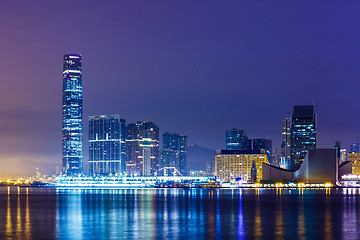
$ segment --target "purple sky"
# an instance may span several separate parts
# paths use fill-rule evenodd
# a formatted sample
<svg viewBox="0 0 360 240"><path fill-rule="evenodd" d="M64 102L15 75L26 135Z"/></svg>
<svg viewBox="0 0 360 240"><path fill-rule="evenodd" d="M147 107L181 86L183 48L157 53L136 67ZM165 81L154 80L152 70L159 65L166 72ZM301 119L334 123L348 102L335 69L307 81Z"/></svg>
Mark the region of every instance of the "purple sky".
<svg viewBox="0 0 360 240"><path fill-rule="evenodd" d="M278 148L281 140L281 121L292 113L293 104L315 104L315 110L318 117L318 147L332 147L335 140L339 140L346 149L355 140L360 140L359 107L360 17L360 1L143 1L0 1L0 167L0 177L32 174L38 166L42 172L50 173L61 160L62 57L67 52L81 53L83 57L83 68L85 156L87 162L87 116L97 114L119 114L129 122L142 121L153 121L158 124L161 132L168 131L180 132L188 135L189 143L216 149L224 148L224 135L227 128L243 128L250 138L268 137L273 139L273 145Z"/></svg>

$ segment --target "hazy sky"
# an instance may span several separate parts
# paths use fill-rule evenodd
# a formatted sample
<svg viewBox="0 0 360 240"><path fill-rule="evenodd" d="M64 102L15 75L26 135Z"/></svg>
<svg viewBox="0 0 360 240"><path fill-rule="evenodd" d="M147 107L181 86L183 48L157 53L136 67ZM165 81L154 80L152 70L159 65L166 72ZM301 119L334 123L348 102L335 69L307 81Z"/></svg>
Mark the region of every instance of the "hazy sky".
<svg viewBox="0 0 360 240"><path fill-rule="evenodd" d="M84 126L84 154L87 162L87 116L97 114L119 114L129 122L142 121L152 121L159 125L161 132L170 131L188 134L189 143L215 149L224 148L225 129L236 128L244 129L250 138L270 137L277 149L281 140L281 121L292 113L293 105L315 103L315 109L318 119L318 147L332 147L335 140L339 140L346 149L355 140L360 140L359 110L360 16L360 1L352 1L158 1L0 1L0 177L32 174L38 166L42 172L51 173L61 162L62 61L65 52L81 53L83 58Z"/></svg>

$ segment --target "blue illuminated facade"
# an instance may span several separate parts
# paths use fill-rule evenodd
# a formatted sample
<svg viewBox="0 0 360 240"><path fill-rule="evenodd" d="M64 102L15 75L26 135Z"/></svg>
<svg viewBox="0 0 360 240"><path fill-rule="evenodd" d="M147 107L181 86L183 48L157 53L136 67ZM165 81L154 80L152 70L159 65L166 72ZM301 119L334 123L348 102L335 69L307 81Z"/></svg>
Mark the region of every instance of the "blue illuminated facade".
<svg viewBox="0 0 360 240"><path fill-rule="evenodd" d="M120 119L120 116L116 114L117 115L107 115L89 116L89 171L90 175L113 175L118 174L122 172L123 161L122 154L123 145L126 143L122 141L121 135L122 131L122 127L121 121L124 121L124 119Z"/></svg>
<svg viewBox="0 0 360 240"><path fill-rule="evenodd" d="M263 149L267 155L268 162L271 164L272 164L272 140L267 138L265 139L254 139L252 140L253 144L253 150L261 150Z"/></svg>
<svg viewBox="0 0 360 240"><path fill-rule="evenodd" d="M236 129L226 130L226 150L251 150L252 148L252 140L248 138L244 131L245 130Z"/></svg>
<svg viewBox="0 0 360 240"><path fill-rule="evenodd" d="M121 171L122 173L126 172L126 133L127 135L126 128L127 128L126 124L126 120L124 119L120 119L120 129L121 133L120 137L121 141Z"/></svg>
<svg viewBox="0 0 360 240"><path fill-rule="evenodd" d="M294 114L292 115L291 138L291 168L295 169L299 167L301 162L304 160L307 153L309 149L316 149L316 116L314 113L314 109L313 105L301 105L299 106L294 106Z"/></svg>
<svg viewBox="0 0 360 240"><path fill-rule="evenodd" d="M62 119L62 172L67 175L77 175L83 173L83 107L82 80L81 57L80 54L67 54L64 56L63 75L63 96Z"/></svg>
<svg viewBox="0 0 360 240"><path fill-rule="evenodd" d="M359 153L359 143L360 142L356 141L351 145L350 150L349 152L352 153Z"/></svg>
<svg viewBox="0 0 360 240"><path fill-rule="evenodd" d="M160 167L174 167L184 176L188 175L187 164L187 136L182 134L172 133L167 132L163 134L163 148L161 151L161 162Z"/></svg>

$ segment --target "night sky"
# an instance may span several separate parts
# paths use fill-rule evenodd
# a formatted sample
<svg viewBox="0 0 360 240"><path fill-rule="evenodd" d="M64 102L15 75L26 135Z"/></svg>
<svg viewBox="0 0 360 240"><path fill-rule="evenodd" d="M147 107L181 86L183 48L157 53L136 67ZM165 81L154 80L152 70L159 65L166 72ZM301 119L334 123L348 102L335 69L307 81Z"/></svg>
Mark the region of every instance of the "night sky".
<svg viewBox="0 0 360 240"><path fill-rule="evenodd" d="M154 121L160 128L160 132L170 131L187 134L189 143L213 149L223 149L225 145L225 129L237 128L244 129L250 138L271 138L275 148L279 148L281 141L281 119L291 116L293 105L314 104L318 120L318 147L332 147L335 140L340 140L343 148L348 148L354 140L360 140L359 108L360 18L360 1L146 1L0 1L0 8L0 177L9 176L32 175L37 167L44 173L52 173L61 162L62 61L64 53L82 53L83 63L84 118L84 161L87 162L87 116L98 114L119 114L129 122L144 121Z"/></svg>

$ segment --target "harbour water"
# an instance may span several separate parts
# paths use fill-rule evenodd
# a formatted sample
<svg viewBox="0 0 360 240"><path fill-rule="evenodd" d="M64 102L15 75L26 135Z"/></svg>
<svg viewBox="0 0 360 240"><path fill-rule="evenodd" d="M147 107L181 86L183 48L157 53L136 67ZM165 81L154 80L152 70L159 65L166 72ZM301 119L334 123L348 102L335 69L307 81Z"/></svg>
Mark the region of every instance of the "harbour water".
<svg viewBox="0 0 360 240"><path fill-rule="evenodd" d="M13 187L0 187L0 239L360 239L360 189L351 188L335 189L177 189L65 189L25 188Z"/></svg>

